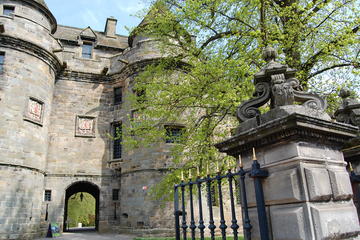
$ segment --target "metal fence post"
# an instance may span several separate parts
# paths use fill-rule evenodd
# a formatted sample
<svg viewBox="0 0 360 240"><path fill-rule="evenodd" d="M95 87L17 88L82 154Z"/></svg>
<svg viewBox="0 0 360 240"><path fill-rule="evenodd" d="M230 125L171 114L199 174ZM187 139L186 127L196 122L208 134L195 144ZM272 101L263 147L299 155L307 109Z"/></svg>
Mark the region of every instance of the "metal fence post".
<svg viewBox="0 0 360 240"><path fill-rule="evenodd" d="M262 186L262 179L268 177L268 172L260 168L260 165L256 159L254 159L251 170L250 175L254 180L254 183L256 198L258 217L260 232L261 240L269 240L269 234L267 218L266 213L264 196Z"/></svg>
<svg viewBox="0 0 360 240"><path fill-rule="evenodd" d="M176 240L180 240L180 222L179 218L180 214L179 207L179 194L178 187L177 184L174 188L174 207L175 225L175 234Z"/></svg>

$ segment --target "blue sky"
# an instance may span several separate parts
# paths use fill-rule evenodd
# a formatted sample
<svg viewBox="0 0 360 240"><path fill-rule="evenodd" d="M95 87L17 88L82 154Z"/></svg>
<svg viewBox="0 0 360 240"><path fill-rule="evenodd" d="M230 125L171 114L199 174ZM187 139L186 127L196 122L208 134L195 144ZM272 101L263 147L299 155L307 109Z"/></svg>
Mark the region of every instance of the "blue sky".
<svg viewBox="0 0 360 240"><path fill-rule="evenodd" d="M57 20L58 24L82 28L89 26L93 29L99 31L103 31L105 26L106 20L108 17L113 16L118 19L117 28L117 34L128 35L128 31L124 26L132 28L138 25L142 20L134 15L142 14L146 11L148 4L145 0L45 0L49 8Z"/></svg>

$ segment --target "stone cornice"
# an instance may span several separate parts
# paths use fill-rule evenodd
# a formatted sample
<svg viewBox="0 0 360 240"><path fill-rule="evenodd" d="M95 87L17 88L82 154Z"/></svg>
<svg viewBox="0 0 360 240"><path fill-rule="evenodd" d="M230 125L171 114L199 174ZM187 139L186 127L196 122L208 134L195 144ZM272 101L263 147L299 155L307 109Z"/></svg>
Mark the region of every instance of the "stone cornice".
<svg viewBox="0 0 360 240"><path fill-rule="evenodd" d="M106 83L111 84L115 82L120 80L124 80L129 77L137 74L141 71L147 66L151 64L155 64L161 60L161 58L155 58L151 59L147 59L134 62L129 64L122 68L119 72L106 75L102 74L90 73L75 71L67 70L63 70L59 75L57 79L63 80L76 81L85 82L100 83L104 84ZM178 68L181 69L185 68L185 66L189 66L186 63L180 62L178 64Z"/></svg>
<svg viewBox="0 0 360 240"><path fill-rule="evenodd" d="M111 81L111 77L107 76L107 75L91 73L81 72L75 71L65 70L59 75L58 79L63 80L75 81L86 82L103 83L107 83Z"/></svg>
<svg viewBox="0 0 360 240"><path fill-rule="evenodd" d="M6 35L0 35L0 47L9 48L17 50L34 56L38 58L43 61L51 67L55 72L56 73L60 72L61 68L61 64L59 59L53 54L39 46L25 40Z"/></svg>
<svg viewBox="0 0 360 240"><path fill-rule="evenodd" d="M14 164L4 163L0 163L0 167L5 166L5 167L14 168L19 168L27 170L34 172L36 172L40 174L45 175L45 171L35 168L23 165Z"/></svg>
<svg viewBox="0 0 360 240"><path fill-rule="evenodd" d="M324 120L295 113L288 116L281 117L265 123L257 127L241 132L235 136L225 141L215 145L220 151L236 157L242 152L249 151L254 147L257 148L285 141L300 141L304 140L312 142L320 142L331 146L335 146L341 149L346 142L357 135L357 128L350 125Z"/></svg>
<svg viewBox="0 0 360 240"><path fill-rule="evenodd" d="M144 60L135 62L128 65L122 69L117 73L107 75L91 73L81 72L68 70L64 70L59 76L58 79L64 80L77 81L89 82L104 83L111 83L120 79L122 80L125 79L130 76L137 73L148 65L154 63L155 63L159 60L157 59L151 59L147 60Z"/></svg>

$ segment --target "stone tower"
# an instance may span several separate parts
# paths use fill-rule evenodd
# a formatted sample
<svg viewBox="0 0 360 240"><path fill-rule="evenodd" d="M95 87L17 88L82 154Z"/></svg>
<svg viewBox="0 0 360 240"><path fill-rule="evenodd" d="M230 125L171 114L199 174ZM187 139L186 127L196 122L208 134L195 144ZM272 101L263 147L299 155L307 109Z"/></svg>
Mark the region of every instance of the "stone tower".
<svg viewBox="0 0 360 240"><path fill-rule="evenodd" d="M137 31L129 37L116 34L117 20L112 17L107 19L104 31L95 31L89 27L83 29L59 25L43 0L0 0L0 107L2 114L0 121L0 223L0 239L33 239L44 234L50 223L57 223L61 230L67 231L71 219L67 216L68 200L75 194L86 192L92 195L96 200L95 219L96 230L100 231L135 232L150 233L154 230L164 232L172 227L172 211L161 208L160 203L149 198L149 188L161 180L167 170L169 146L166 142L150 149L143 148L134 150L125 149L121 142L108 137L115 129L124 126L135 112L127 101L127 94L131 92L136 77L146 65L156 62L162 56L155 41L139 35ZM146 24L145 19L141 25Z"/></svg>
<svg viewBox="0 0 360 240"><path fill-rule="evenodd" d="M0 191L1 195L0 228L0 239L25 239L25 236L30 239L39 234L44 180L48 147L48 131L50 123L50 116L54 86L56 73L60 70L60 62L53 52L59 46L56 40L52 35L56 30L57 26L56 20L42 0L0 0L0 23L1 27L0 42L0 52L2 59L2 65L0 79L0 107L2 114L0 121Z"/></svg>

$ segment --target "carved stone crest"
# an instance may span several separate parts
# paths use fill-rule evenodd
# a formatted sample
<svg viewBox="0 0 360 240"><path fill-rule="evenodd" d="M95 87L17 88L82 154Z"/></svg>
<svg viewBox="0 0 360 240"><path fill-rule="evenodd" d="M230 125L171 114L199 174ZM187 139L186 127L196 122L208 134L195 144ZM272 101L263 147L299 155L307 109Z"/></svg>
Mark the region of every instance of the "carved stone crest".
<svg viewBox="0 0 360 240"><path fill-rule="evenodd" d="M43 121L44 103L41 101L32 97L30 97L28 101L27 107L25 111L25 120L35 123L39 125L42 125Z"/></svg>
<svg viewBox="0 0 360 240"><path fill-rule="evenodd" d="M89 116L77 116L76 119L76 129L75 136L80 137L95 137L95 117Z"/></svg>
<svg viewBox="0 0 360 240"><path fill-rule="evenodd" d="M312 93L307 93L302 91L299 80L295 78L296 70L292 69L285 65L276 62L276 52L273 48L267 47L264 52L264 58L267 62L266 66L258 73L254 75L255 91L253 98L241 104L238 108L237 113L237 117L240 122L243 122L260 114L260 112L258 108L264 105L270 101L270 108L274 108L289 105L293 105L297 103L301 103L306 107L320 111L324 111L326 107L326 101L317 95Z"/></svg>

